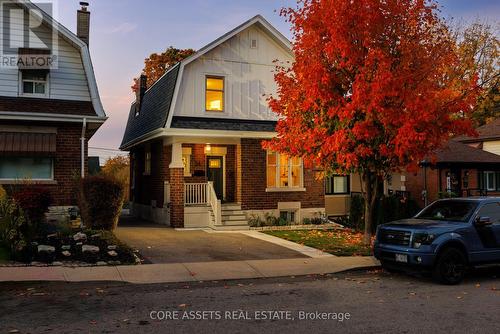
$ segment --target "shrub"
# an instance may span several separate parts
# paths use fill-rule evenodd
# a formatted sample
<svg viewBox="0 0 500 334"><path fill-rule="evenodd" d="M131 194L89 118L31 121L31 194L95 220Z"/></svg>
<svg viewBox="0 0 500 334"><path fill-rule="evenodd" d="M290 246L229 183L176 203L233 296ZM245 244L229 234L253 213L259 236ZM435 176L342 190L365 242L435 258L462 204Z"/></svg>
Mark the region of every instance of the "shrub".
<svg viewBox="0 0 500 334"><path fill-rule="evenodd" d="M249 219L248 222L249 226L252 227L260 227L265 226L265 222L261 219L259 215L253 214L251 214Z"/></svg>
<svg viewBox="0 0 500 334"><path fill-rule="evenodd" d="M0 185L0 201L6 200L7 198L7 193L4 188Z"/></svg>
<svg viewBox="0 0 500 334"><path fill-rule="evenodd" d="M22 209L13 199L0 200L0 244L8 249L11 256L15 259L19 259L31 240L27 232L30 228L30 224L27 218L26 218Z"/></svg>
<svg viewBox="0 0 500 334"><path fill-rule="evenodd" d="M23 210L27 219L32 223L37 225L41 223L45 220L45 215L52 201L51 197L47 189L35 186L36 185L25 184L27 185L21 185L16 188L12 194L13 199L16 201Z"/></svg>
<svg viewBox="0 0 500 334"><path fill-rule="evenodd" d="M348 227L352 228L356 230L362 230L364 226L364 198L360 195L353 195L351 198L351 202L349 216Z"/></svg>
<svg viewBox="0 0 500 334"><path fill-rule="evenodd" d="M112 230L116 228L123 203L124 195L124 190L122 184L115 179L101 176L90 176L80 181L80 188L79 205L84 224L89 228L95 229Z"/></svg>

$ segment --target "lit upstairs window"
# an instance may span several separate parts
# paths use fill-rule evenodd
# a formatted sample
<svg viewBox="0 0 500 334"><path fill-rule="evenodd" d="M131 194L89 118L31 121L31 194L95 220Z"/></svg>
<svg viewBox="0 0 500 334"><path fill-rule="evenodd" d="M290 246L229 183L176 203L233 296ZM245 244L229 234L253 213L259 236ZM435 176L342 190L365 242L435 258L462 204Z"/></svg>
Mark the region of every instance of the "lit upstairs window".
<svg viewBox="0 0 500 334"><path fill-rule="evenodd" d="M215 77L207 76L206 79L206 111L213 111L224 112L224 77Z"/></svg>

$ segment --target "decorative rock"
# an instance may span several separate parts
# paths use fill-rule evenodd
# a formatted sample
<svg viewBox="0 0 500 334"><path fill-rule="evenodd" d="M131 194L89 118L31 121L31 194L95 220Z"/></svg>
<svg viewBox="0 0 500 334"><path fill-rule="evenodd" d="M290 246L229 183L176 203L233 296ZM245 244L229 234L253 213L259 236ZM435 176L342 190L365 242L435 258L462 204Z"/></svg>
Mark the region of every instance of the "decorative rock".
<svg viewBox="0 0 500 334"><path fill-rule="evenodd" d="M46 245L38 245L37 249L38 251L38 253L44 252L48 253L52 253L55 252L55 247Z"/></svg>
<svg viewBox="0 0 500 334"><path fill-rule="evenodd" d="M102 233L97 233L93 235L92 234L91 238L98 238L102 237Z"/></svg>
<svg viewBox="0 0 500 334"><path fill-rule="evenodd" d="M90 245L83 245L82 247L82 251L83 253L87 252L94 253L94 254L99 252L100 251L99 247Z"/></svg>
<svg viewBox="0 0 500 334"><path fill-rule="evenodd" d="M71 256L71 252L67 251L69 250L64 250L63 252L62 250L62 255L66 257L70 257Z"/></svg>
<svg viewBox="0 0 500 334"><path fill-rule="evenodd" d="M87 239L87 235L85 233L79 232L77 233L73 236L73 239L76 241L80 241L85 240Z"/></svg>
<svg viewBox="0 0 500 334"><path fill-rule="evenodd" d="M108 264L106 262L102 261L99 261L95 264L98 266L107 266Z"/></svg>
<svg viewBox="0 0 500 334"><path fill-rule="evenodd" d="M114 257L118 256L118 253L116 251L112 250L110 251L108 251L107 254L112 257Z"/></svg>
<svg viewBox="0 0 500 334"><path fill-rule="evenodd" d="M81 246L84 244L81 242L76 243L77 246Z"/></svg>
<svg viewBox="0 0 500 334"><path fill-rule="evenodd" d="M108 261L108 265L112 265L114 266L121 265L121 262L119 261Z"/></svg>
<svg viewBox="0 0 500 334"><path fill-rule="evenodd" d="M117 246L115 245L108 245L107 248L109 250L116 250L117 248Z"/></svg>
<svg viewBox="0 0 500 334"><path fill-rule="evenodd" d="M70 250L71 249L71 245L64 245L60 248L63 250Z"/></svg>
<svg viewBox="0 0 500 334"><path fill-rule="evenodd" d="M47 235L47 238L53 238L58 236L58 234L56 233L51 234Z"/></svg>

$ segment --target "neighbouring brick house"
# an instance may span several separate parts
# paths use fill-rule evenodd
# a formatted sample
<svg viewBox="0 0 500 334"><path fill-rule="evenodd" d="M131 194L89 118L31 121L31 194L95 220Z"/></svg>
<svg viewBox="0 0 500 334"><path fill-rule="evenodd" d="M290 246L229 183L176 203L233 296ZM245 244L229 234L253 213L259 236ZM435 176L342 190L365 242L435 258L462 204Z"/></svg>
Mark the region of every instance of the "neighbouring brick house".
<svg viewBox="0 0 500 334"><path fill-rule="evenodd" d="M468 197L473 196L500 196L500 155L484 150L483 141L487 140L492 142L493 138L500 139L498 120L491 124L478 129L480 136L473 138L459 138L449 141L446 147L437 151L434 156L422 162L417 173L406 173L406 188L421 205L431 202L441 197L452 196ZM482 138L482 133L488 133L488 138ZM497 131L495 135L491 134L493 130Z"/></svg>
<svg viewBox="0 0 500 334"><path fill-rule="evenodd" d="M138 216L175 227L247 228L247 218L253 214L263 216L267 213L297 222L307 217L317 216L325 211L325 194L324 181L318 178L321 171L306 168L300 158L294 158L264 150L260 142L274 137L277 117L268 107L266 97L276 91L273 73L275 59L293 62L290 42L261 16L256 16L201 49L196 53L169 69L167 73L147 90L142 76L137 100L132 105L121 149L130 151L131 163L131 212Z"/></svg>
<svg viewBox="0 0 500 334"><path fill-rule="evenodd" d="M4 38L10 37L10 45L17 45L13 57L19 57L25 54L55 56L58 64L47 68L0 67L0 184L8 190L12 186L18 186L25 182L39 185L51 193L54 206L63 207L75 205L74 179L87 173L87 155L88 141L105 121L106 117L99 97L87 43L89 31L88 26L90 12L85 7L78 11L78 36L72 33L54 20L29 1L23 2L0 0L2 22L9 20L11 28L35 34L40 38L36 42L23 40L20 33L4 34ZM43 14L42 24L33 32L33 28L28 25L33 15Z"/></svg>

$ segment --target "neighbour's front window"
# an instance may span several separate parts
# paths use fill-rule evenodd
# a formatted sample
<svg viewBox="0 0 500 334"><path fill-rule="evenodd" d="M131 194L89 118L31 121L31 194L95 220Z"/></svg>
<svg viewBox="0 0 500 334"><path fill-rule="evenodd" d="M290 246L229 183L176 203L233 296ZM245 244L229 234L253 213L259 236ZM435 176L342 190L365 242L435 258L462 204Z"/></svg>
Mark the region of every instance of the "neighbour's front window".
<svg viewBox="0 0 500 334"><path fill-rule="evenodd" d="M484 173L484 182L485 186L488 191L495 191L496 189L496 173L492 171L487 171L485 172Z"/></svg>
<svg viewBox="0 0 500 334"><path fill-rule="evenodd" d="M22 93L29 95L46 95L47 91L47 75L46 71L34 70L21 71L22 81Z"/></svg>
<svg viewBox="0 0 500 334"><path fill-rule="evenodd" d="M25 179L32 180L53 180L53 159L46 157L0 157L0 180L21 180Z"/></svg>
<svg viewBox="0 0 500 334"><path fill-rule="evenodd" d="M334 176L330 176L325 179L325 194L327 195L344 194L348 194L349 192L349 176L345 175L332 175Z"/></svg>
<svg viewBox="0 0 500 334"><path fill-rule="evenodd" d="M206 76L206 111L224 111L224 77L218 77Z"/></svg>
<svg viewBox="0 0 500 334"><path fill-rule="evenodd" d="M295 157L290 158L287 155L268 151L267 154L267 188L300 188L303 184L303 166L301 158Z"/></svg>

